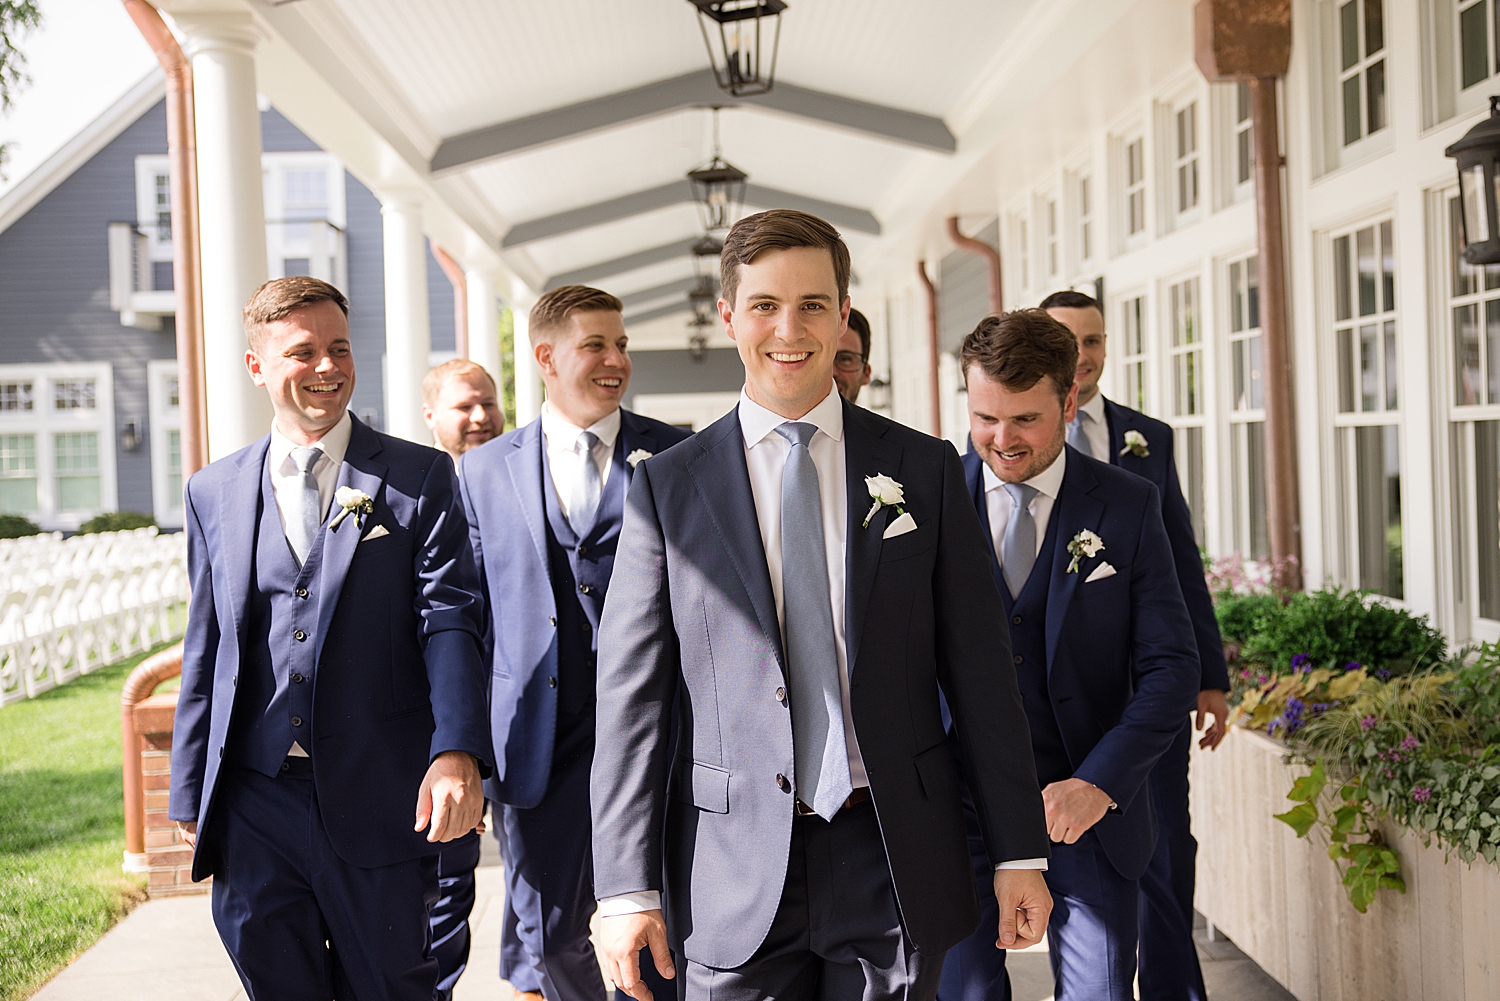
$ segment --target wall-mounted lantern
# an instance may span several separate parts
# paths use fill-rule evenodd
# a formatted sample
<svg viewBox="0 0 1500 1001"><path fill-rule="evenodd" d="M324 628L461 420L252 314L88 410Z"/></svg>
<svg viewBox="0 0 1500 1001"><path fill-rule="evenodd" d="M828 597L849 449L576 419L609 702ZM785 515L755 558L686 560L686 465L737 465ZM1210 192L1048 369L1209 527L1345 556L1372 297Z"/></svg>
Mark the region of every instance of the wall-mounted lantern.
<svg viewBox="0 0 1500 1001"><path fill-rule="evenodd" d="M1500 200L1500 171L1496 168L1500 157L1500 96L1491 96L1491 116L1468 131L1461 139L1446 148L1445 155L1456 159L1461 200L1464 243L1463 257L1469 264L1479 266L1500 263L1500 227L1497 223L1497 204Z"/></svg>
<svg viewBox="0 0 1500 1001"><path fill-rule="evenodd" d="M688 0L697 8L700 28L718 85L723 91L737 97L768 93L773 87L779 41L781 15L788 5L782 0Z"/></svg>
<svg viewBox="0 0 1500 1001"><path fill-rule="evenodd" d="M127 452L134 452L139 448L142 442L142 436L138 421L130 420L123 423L119 432L119 441L121 449Z"/></svg>

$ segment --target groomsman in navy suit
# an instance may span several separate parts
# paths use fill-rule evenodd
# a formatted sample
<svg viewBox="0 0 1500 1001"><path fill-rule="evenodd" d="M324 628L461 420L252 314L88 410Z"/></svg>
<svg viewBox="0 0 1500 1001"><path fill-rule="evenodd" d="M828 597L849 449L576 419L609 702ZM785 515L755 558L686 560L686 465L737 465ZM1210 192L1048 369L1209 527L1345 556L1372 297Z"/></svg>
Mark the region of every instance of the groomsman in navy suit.
<svg viewBox="0 0 1500 1001"><path fill-rule="evenodd" d="M484 717L483 608L452 462L441 452L373 431L347 412L355 380L344 295L318 279L297 276L263 284L244 308L249 376L270 394L275 416L269 436L199 471L186 486L186 530L192 591L174 736L170 813L194 849L193 878L212 877L213 918L250 1000L347 998L430 1001L439 969L430 947L427 910L437 895L439 846L472 832L482 815L481 779L492 756Z"/></svg>
<svg viewBox="0 0 1500 1001"><path fill-rule="evenodd" d="M1196 696L1199 671L1190 620L1181 595L1156 488L1146 480L1092 459L1064 444L1076 407L1077 342L1069 330L1039 309L987 317L964 342L960 359L966 382L974 450L964 457L968 487L991 544L992 567L1010 626L1011 644L1043 793L1053 852L1046 878L1055 903L1047 933L1057 1001L1127 1001L1133 997L1140 881L1155 848L1156 828L1147 780L1154 764L1173 743ZM973 935L950 954L938 995L945 1001L1009 998L1004 956L987 933ZM990 876L970 814L976 877L982 884Z"/></svg>
<svg viewBox="0 0 1500 1001"><path fill-rule="evenodd" d="M1078 406L1066 439L1074 448L1151 480L1161 493L1163 519L1172 549L1178 580L1192 621L1201 672L1196 710L1196 729L1207 729L1199 746L1214 750L1224 737L1228 711L1226 698L1230 686L1221 639L1191 519L1175 466L1172 429L1166 424L1105 398L1098 386L1105 364L1107 338L1102 310L1094 298L1073 290L1050 294L1040 306L1074 333L1079 345ZM1196 846L1190 827L1188 772L1192 727L1185 719L1179 733L1150 775L1150 785L1159 828L1158 843L1151 862L1141 880L1139 979L1143 996L1164 1001L1206 1001L1206 991L1192 936Z"/></svg>
<svg viewBox="0 0 1500 1001"><path fill-rule="evenodd" d="M463 495L490 613L490 722L497 767L485 793L498 806L497 833L506 862L507 895L502 931L501 974L525 1001L605 1001L605 987L590 939L590 919L596 909L591 858L589 778L594 752L595 681L599 623L610 582L626 495L636 464L690 436L688 431L631 413L620 406L632 372L620 300L606 291L566 285L545 294L530 311L529 333L548 396L539 419L465 455L460 465Z"/></svg>

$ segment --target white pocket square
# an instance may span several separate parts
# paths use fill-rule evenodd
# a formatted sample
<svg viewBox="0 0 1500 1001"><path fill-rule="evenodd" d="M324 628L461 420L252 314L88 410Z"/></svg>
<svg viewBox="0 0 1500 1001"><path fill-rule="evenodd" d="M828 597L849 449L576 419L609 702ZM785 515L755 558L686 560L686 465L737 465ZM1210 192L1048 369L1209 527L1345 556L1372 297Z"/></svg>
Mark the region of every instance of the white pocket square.
<svg viewBox="0 0 1500 1001"><path fill-rule="evenodd" d="M1085 580L1085 583L1103 579L1116 575L1117 571L1112 565L1107 562L1101 562L1091 573Z"/></svg>
<svg viewBox="0 0 1500 1001"><path fill-rule="evenodd" d="M903 513L889 524L883 532L882 539L891 539L916 530L918 527L910 513Z"/></svg>
<svg viewBox="0 0 1500 1001"><path fill-rule="evenodd" d="M386 536L390 534L386 527L377 523L359 542L368 541Z"/></svg>

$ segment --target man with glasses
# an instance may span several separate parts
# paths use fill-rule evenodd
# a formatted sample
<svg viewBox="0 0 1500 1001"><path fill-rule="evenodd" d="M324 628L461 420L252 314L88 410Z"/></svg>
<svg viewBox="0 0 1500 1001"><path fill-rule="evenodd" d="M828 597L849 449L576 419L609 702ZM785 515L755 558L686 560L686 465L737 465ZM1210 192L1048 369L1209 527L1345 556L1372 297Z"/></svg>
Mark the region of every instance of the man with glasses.
<svg viewBox="0 0 1500 1001"><path fill-rule="evenodd" d="M848 320L837 343L834 364L834 379L840 394L851 403L856 402L862 388L871 381L871 367L868 362L871 340L871 328L865 316L856 309L850 308Z"/></svg>

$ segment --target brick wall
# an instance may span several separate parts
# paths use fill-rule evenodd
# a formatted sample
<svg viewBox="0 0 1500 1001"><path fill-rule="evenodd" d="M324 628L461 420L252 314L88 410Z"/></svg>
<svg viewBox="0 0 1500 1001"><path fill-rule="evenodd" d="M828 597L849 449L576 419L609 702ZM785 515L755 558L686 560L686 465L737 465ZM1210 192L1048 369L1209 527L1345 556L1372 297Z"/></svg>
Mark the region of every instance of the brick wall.
<svg viewBox="0 0 1500 1001"><path fill-rule="evenodd" d="M145 828L144 833L145 857L134 859L133 870L146 872L148 876L148 893L152 898L207 892L211 882L193 883L191 877L192 849L183 842L174 822L168 819L168 805L173 722L177 698L176 691L148 697L134 707L135 728L141 746Z"/></svg>

